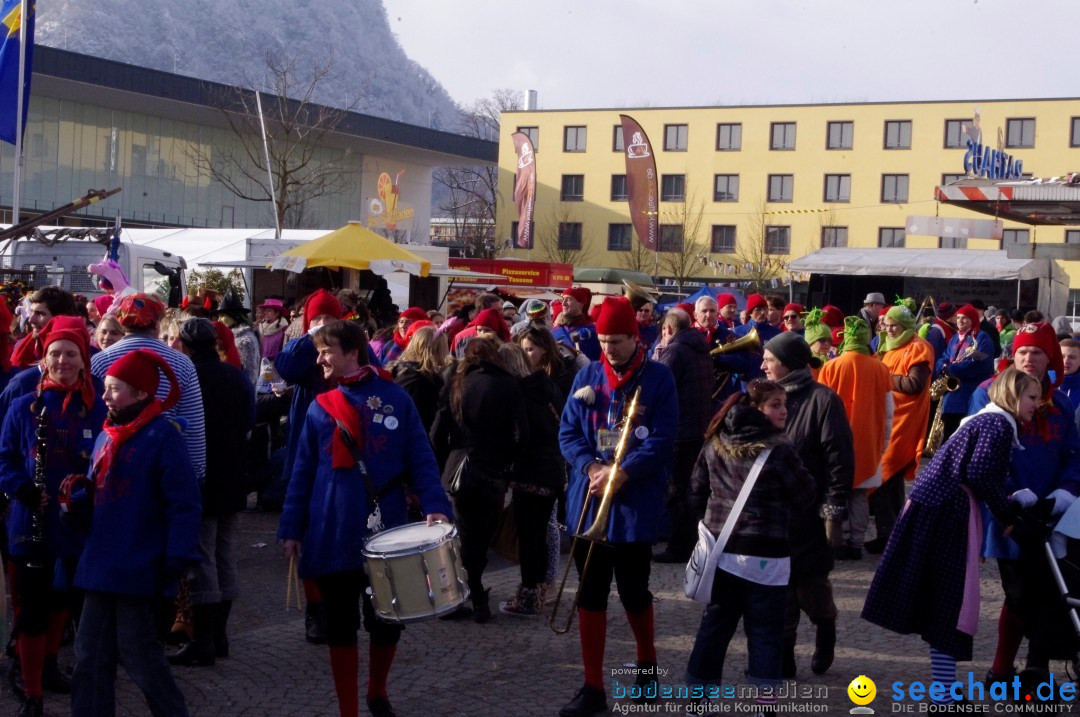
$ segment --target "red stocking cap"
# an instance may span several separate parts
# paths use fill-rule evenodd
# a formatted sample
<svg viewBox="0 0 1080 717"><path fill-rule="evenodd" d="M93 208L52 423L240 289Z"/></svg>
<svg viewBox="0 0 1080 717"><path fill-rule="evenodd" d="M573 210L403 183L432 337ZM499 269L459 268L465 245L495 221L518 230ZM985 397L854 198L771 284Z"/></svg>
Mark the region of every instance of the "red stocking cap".
<svg viewBox="0 0 1080 717"><path fill-rule="evenodd" d="M156 395L160 380L158 370L164 372L170 384L169 392L163 403L162 410L169 410L179 401L180 393L178 381L172 367L160 355L149 349L141 348L126 354L119 359L107 370L106 375L114 377L152 396Z"/></svg>
<svg viewBox="0 0 1080 717"><path fill-rule="evenodd" d="M748 316L755 309L761 307L768 308L768 303L764 296L760 294L752 294L748 296L745 309Z"/></svg>
<svg viewBox="0 0 1080 717"><path fill-rule="evenodd" d="M587 310L591 302L592 295L591 290L585 287L575 287L571 288L568 288L563 291L562 296L570 296L583 304L586 309Z"/></svg>
<svg viewBox="0 0 1080 717"><path fill-rule="evenodd" d="M324 289L319 289L308 298L304 305L302 326L305 333L310 329L310 323L315 317L325 314L330 315L337 319L342 319L344 315L339 301L334 295Z"/></svg>
<svg viewBox="0 0 1080 717"><path fill-rule="evenodd" d="M80 383L79 390L84 406L88 409L94 405L96 391L93 386L90 376L90 336L84 320L78 316L57 315L53 317L41 331L42 341L42 356L46 355L50 344L59 340L69 340L77 346L84 364L84 368L80 375Z"/></svg>
<svg viewBox="0 0 1080 717"><path fill-rule="evenodd" d="M399 318L403 317L415 321L420 321L429 319L426 313L421 307L412 306L408 308L400 314Z"/></svg>
<svg viewBox="0 0 1080 717"><path fill-rule="evenodd" d="M1056 332L1049 323L1038 322L1029 324L1017 331L1013 340L1013 352L1014 356L1020 348L1027 346L1041 349L1047 356L1049 360L1049 369L1055 373L1055 379L1051 387L1051 391L1062 383L1064 376L1064 365L1060 346L1056 337Z"/></svg>
<svg viewBox="0 0 1080 717"><path fill-rule="evenodd" d="M627 298L623 297L609 297L604 299L596 324L596 330L599 335L627 335L638 336L639 330L635 311Z"/></svg>

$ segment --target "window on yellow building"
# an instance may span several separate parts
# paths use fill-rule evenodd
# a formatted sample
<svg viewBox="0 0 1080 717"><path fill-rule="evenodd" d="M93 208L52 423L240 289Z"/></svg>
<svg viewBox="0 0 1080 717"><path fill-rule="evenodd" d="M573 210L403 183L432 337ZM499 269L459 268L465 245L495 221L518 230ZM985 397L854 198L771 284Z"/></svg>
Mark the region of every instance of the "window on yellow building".
<svg viewBox="0 0 1080 717"><path fill-rule="evenodd" d="M848 228L845 226L827 226L822 227L821 240L821 248L827 248L847 247L848 242Z"/></svg>
<svg viewBox="0 0 1080 717"><path fill-rule="evenodd" d="M613 128L613 137L612 150L615 152L623 152L625 148L624 143L622 124L616 124Z"/></svg>
<svg viewBox="0 0 1080 717"><path fill-rule="evenodd" d="M845 203L850 201L851 177L849 174L825 174L824 195L824 201Z"/></svg>
<svg viewBox="0 0 1080 717"><path fill-rule="evenodd" d="M681 174L664 174L661 179L661 201L685 201L685 175Z"/></svg>
<svg viewBox="0 0 1080 717"><path fill-rule="evenodd" d="M1024 244L1030 243L1030 230L1026 229L1007 229L1003 230L1002 243L1003 246L1009 245Z"/></svg>
<svg viewBox="0 0 1080 717"><path fill-rule="evenodd" d="M900 121L886 121L884 133L884 149L910 149L912 136L912 123L909 119Z"/></svg>
<svg viewBox="0 0 1080 717"><path fill-rule="evenodd" d="M967 237L939 237L939 248L946 249L967 249Z"/></svg>
<svg viewBox="0 0 1080 717"><path fill-rule="evenodd" d="M683 242L683 233L684 227L680 224L662 224L658 227L659 231L659 239L658 248L660 252L678 252L682 250Z"/></svg>
<svg viewBox="0 0 1080 717"><path fill-rule="evenodd" d="M770 150L794 150L796 145L796 123L792 122L788 123L783 123L776 122L771 123L770 142Z"/></svg>
<svg viewBox="0 0 1080 717"><path fill-rule="evenodd" d="M1080 244L1080 230L1066 230L1065 235L1065 244Z"/></svg>
<svg viewBox="0 0 1080 717"><path fill-rule="evenodd" d="M1035 144L1035 118L1014 118L1006 120L1006 147L1011 148L1032 148Z"/></svg>
<svg viewBox="0 0 1080 717"><path fill-rule="evenodd" d="M884 174L882 177L882 190L881 201L885 203L906 203L908 199L909 176L906 174Z"/></svg>
<svg viewBox="0 0 1080 717"><path fill-rule="evenodd" d="M713 253L734 253L736 250L736 225L713 225L711 231L710 251Z"/></svg>
<svg viewBox="0 0 1080 717"><path fill-rule="evenodd" d="M716 174L714 184L714 202L737 202L739 199L739 174Z"/></svg>
<svg viewBox="0 0 1080 717"><path fill-rule="evenodd" d="M741 133L742 127L741 123L717 123L717 138L716 147L717 151L737 151L741 149Z"/></svg>
<svg viewBox="0 0 1080 717"><path fill-rule="evenodd" d="M607 251L628 251L631 249L633 240L632 225L627 223L609 223L608 240Z"/></svg>
<svg viewBox="0 0 1080 717"><path fill-rule="evenodd" d="M1080 117L1071 117L1070 144L1071 147L1080 147Z"/></svg>
<svg viewBox="0 0 1080 717"><path fill-rule="evenodd" d="M972 126L972 119L945 119L944 138L944 148L966 148L969 137L967 129Z"/></svg>
<svg viewBox="0 0 1080 717"><path fill-rule="evenodd" d="M560 222L558 226L557 248L560 250L580 250L582 247L582 222Z"/></svg>
<svg viewBox="0 0 1080 717"><path fill-rule="evenodd" d="M786 254L790 253L790 226L766 226L765 246L764 250L766 254Z"/></svg>
<svg viewBox="0 0 1080 717"><path fill-rule="evenodd" d="M965 179L967 175L963 174L943 174L941 182L942 185L946 185L959 180Z"/></svg>
<svg viewBox="0 0 1080 717"><path fill-rule="evenodd" d="M583 201L584 181L584 175L576 174L570 175L562 175L561 189L561 193L560 197L562 201Z"/></svg>
<svg viewBox="0 0 1080 717"><path fill-rule="evenodd" d="M851 149L853 145L853 122L849 121L834 121L827 123L827 149L834 150Z"/></svg>
<svg viewBox="0 0 1080 717"><path fill-rule="evenodd" d="M780 175L768 175L768 186L767 201L772 202L793 202L793 175L788 174Z"/></svg>
<svg viewBox="0 0 1080 717"><path fill-rule="evenodd" d="M627 179L625 174L613 174L611 178L611 201L624 201L628 199L628 192Z"/></svg>
<svg viewBox="0 0 1080 717"><path fill-rule="evenodd" d="M665 136L664 147L665 151L686 151L688 143L688 125L684 124L670 124L665 126Z"/></svg>
<svg viewBox="0 0 1080 717"><path fill-rule="evenodd" d="M538 151L538 145L539 131L538 127L532 126L527 126L525 127L518 127L517 130L528 137L532 145L534 152Z"/></svg>
<svg viewBox="0 0 1080 717"><path fill-rule="evenodd" d="M879 239L878 246L882 248L903 248L905 245L905 229L902 227L891 227L893 228L883 227L879 229Z"/></svg>
<svg viewBox="0 0 1080 717"><path fill-rule="evenodd" d="M564 152L586 152L586 142L587 128L584 126L566 126L564 129Z"/></svg>

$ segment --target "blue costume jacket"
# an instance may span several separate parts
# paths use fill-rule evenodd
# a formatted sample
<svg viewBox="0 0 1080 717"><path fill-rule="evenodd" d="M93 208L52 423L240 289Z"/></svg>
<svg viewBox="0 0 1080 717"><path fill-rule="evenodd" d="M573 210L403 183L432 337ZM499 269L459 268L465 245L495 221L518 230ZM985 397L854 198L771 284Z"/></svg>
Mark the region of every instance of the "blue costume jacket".
<svg viewBox="0 0 1080 717"><path fill-rule="evenodd" d="M572 348L578 349L592 361L599 360L601 348L595 326L591 320L586 319L581 323L570 326L558 326L552 329L552 334L556 341L564 344ZM575 334L577 339L575 343Z"/></svg>
<svg viewBox="0 0 1080 717"><path fill-rule="evenodd" d="M35 391L42 375L42 369L36 365L22 370L12 369L17 372L9 378L4 388L0 393L0 417L5 416L12 402L19 397Z"/></svg>
<svg viewBox="0 0 1080 717"><path fill-rule="evenodd" d="M44 538L47 555L54 557L77 557L82 550L83 538L61 523L57 494L60 484L69 473L87 474L94 442L101 430L106 414L106 408L101 398L101 382L95 378L93 382L96 394L94 404L86 416L81 417L82 404L77 394L73 394L67 410L61 413L65 394L54 390L45 391L42 400L47 410L47 431L46 486L49 502L45 510ZM0 438L0 490L13 497L22 484L33 482L35 470L37 416L31 412L31 405L37 396L35 391L14 400L4 418ZM7 523L10 550L13 555L24 556L30 552L31 519L32 511L19 500L13 500Z"/></svg>
<svg viewBox="0 0 1080 717"><path fill-rule="evenodd" d="M200 490L186 443L175 420L159 414L123 444L107 476L100 477L101 486L95 489L93 515L83 554L76 572L75 585L82 589L129 596L145 597L174 592L174 581L187 566L199 560L198 546L201 515ZM98 438L93 454L96 462L109 438L104 432Z"/></svg>
<svg viewBox="0 0 1080 717"><path fill-rule="evenodd" d="M1010 475L1006 485L1006 493L1010 494L1023 488L1029 488L1041 499L1059 487L1080 496L1080 436L1074 420L1074 413L1068 398L1056 392L1052 395L1052 404L1046 412L1041 407L1032 422L1018 427L1019 440L1023 450L1014 448L1012 452ZM1002 529L984 509L985 534L984 557L1019 559L1021 551L1015 542L1001 534ZM970 409L973 414L989 403L988 386L992 382L988 380L978 387L971 397Z"/></svg>
<svg viewBox="0 0 1080 717"><path fill-rule="evenodd" d="M975 335L973 344L971 335L966 336L960 346L960 335L956 334L949 340L946 350L937 360L934 372L935 380L945 374L960 380L959 390L945 394L943 410L943 414L969 414L969 403L973 393L980 383L993 376L993 343L988 333L978 331ZM955 361L950 360L956 357L962 356L971 351L970 357Z"/></svg>
<svg viewBox="0 0 1080 717"><path fill-rule="evenodd" d="M639 376L614 393L614 399L624 407L628 404L637 385L642 388L634 431L628 441L621 467L629 478L613 497L608 537L611 543L645 542L653 543L657 541L667 482L671 473L674 447L678 426L678 402L675 383L670 370L658 362L646 361L641 368ZM612 423L621 420L622 408L611 420L607 415L613 396L601 363L597 361L579 371L562 413L559 440L563 455L570 465L567 507L568 524L575 527L581 513L588 483L586 467L592 460L610 463L614 450L602 451L597 446L598 431L610 429ZM580 388L590 386L596 396L593 406L574 395ZM590 512L584 523L586 527L592 524L599 500L590 500Z"/></svg>
<svg viewBox="0 0 1080 717"><path fill-rule="evenodd" d="M1066 374L1063 379L1062 384L1057 388L1057 392L1063 395L1069 399L1073 407L1074 413L1080 408L1080 371L1070 374Z"/></svg>
<svg viewBox="0 0 1080 717"><path fill-rule="evenodd" d="M369 500L365 481L356 468L334 469L330 457L335 422L317 401L308 408L280 522L278 537L283 540L302 540L302 548L299 568L301 576L312 577L363 568L362 548L368 533ZM406 392L392 382L375 377L358 384L339 387L359 413L363 432L361 455L376 489L380 490L396 480L400 483L379 502L383 525L388 528L404 524L407 520L405 485L419 496L424 513L452 514L451 504L441 484L440 473L424 428L414 404Z"/></svg>

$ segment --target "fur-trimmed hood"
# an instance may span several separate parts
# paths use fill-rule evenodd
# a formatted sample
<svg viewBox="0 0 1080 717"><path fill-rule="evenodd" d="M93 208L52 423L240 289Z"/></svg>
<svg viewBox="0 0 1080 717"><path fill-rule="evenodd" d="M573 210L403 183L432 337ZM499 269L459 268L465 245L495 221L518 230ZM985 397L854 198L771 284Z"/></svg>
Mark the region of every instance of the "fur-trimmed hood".
<svg viewBox="0 0 1080 717"><path fill-rule="evenodd" d="M754 459L766 448L773 448L778 445L790 442L783 432L777 431L774 434L763 436L761 440L757 440L750 442L736 440L734 436L722 433L713 437L712 444L717 452L722 458L743 460Z"/></svg>

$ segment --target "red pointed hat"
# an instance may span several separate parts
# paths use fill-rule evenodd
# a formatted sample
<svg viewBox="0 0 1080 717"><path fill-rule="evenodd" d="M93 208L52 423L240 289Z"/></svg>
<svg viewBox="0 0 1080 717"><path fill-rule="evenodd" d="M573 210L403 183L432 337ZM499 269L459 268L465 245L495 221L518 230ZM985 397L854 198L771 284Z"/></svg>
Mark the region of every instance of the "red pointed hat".
<svg viewBox="0 0 1080 717"><path fill-rule="evenodd" d="M748 315L755 309L761 307L768 307L768 303L764 296L760 294L752 294L747 297L745 309Z"/></svg>
<svg viewBox="0 0 1080 717"><path fill-rule="evenodd" d="M628 335L637 336L639 332L636 314L629 300L624 297L608 297L603 301L599 315L596 321L596 330L598 335Z"/></svg>
<svg viewBox="0 0 1080 717"><path fill-rule="evenodd" d="M717 305L721 308L728 305L737 304L735 297L732 293L722 293L717 295L716 300Z"/></svg>
<svg viewBox="0 0 1080 717"><path fill-rule="evenodd" d="M415 321L420 321L428 319L427 313L420 307L413 306L408 308L400 314L399 318L403 317Z"/></svg>
<svg viewBox="0 0 1080 717"><path fill-rule="evenodd" d="M169 410L179 401L180 393L178 381L172 368L164 358L150 349L139 348L124 355L110 366L105 376L112 376L152 396L156 394L159 383L159 369L164 372L170 384L169 392L162 406L162 410Z"/></svg>
<svg viewBox="0 0 1080 717"><path fill-rule="evenodd" d="M336 319L342 319L344 315L340 302L334 295L324 289L320 289L309 296L303 307L303 313L302 328L305 333L309 330L311 321L317 316L325 314L331 315Z"/></svg>
<svg viewBox="0 0 1080 717"><path fill-rule="evenodd" d="M582 303L587 311L590 304L592 296L591 290L585 287L574 287L572 288L568 288L563 291L562 296L570 296Z"/></svg>

